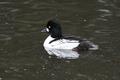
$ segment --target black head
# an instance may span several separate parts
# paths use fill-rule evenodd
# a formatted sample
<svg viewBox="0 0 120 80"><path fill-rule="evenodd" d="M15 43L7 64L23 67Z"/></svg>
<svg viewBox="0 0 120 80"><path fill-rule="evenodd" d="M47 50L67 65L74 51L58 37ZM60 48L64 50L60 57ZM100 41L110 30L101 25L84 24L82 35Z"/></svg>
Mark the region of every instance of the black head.
<svg viewBox="0 0 120 80"><path fill-rule="evenodd" d="M42 30L42 32L46 32L50 34L52 36L50 37L57 38L61 38L62 37L62 33L61 26L57 21L53 20L49 20L47 24L45 29Z"/></svg>

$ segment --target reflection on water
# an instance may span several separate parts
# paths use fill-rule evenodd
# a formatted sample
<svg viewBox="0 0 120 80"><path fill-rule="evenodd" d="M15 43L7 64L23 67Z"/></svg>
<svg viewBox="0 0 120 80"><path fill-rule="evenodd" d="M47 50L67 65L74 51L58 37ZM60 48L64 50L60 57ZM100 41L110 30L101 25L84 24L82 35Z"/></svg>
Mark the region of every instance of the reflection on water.
<svg viewBox="0 0 120 80"><path fill-rule="evenodd" d="M120 71L119 72L120 67L120 62L119 45L120 37L119 39L120 33L120 26L119 28L120 22L120 4L119 6L120 1L118 0L43 0L2 0L4 1L0 1L0 80L27 80L25 79L34 80L89 80L120 80L120 75L119 77ZM54 17L59 18L61 22L64 29L63 29L65 33L86 37L100 46L99 50L94 52L90 52L80 53L80 58L73 60L59 59L52 57L50 57L44 49L42 45L47 35L41 34L40 31L42 27L41 26L45 24L48 19L52 18Z"/></svg>

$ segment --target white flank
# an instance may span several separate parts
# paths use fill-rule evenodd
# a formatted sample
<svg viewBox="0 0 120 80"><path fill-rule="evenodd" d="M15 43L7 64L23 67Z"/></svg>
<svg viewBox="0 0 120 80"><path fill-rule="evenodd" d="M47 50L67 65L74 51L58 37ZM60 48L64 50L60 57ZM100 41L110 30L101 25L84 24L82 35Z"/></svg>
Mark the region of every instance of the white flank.
<svg viewBox="0 0 120 80"><path fill-rule="evenodd" d="M69 40L61 39L57 41L51 43L49 42L55 39L50 36L49 35L45 41L43 46L48 48L55 49L72 49L76 47L80 44L78 41L73 40Z"/></svg>

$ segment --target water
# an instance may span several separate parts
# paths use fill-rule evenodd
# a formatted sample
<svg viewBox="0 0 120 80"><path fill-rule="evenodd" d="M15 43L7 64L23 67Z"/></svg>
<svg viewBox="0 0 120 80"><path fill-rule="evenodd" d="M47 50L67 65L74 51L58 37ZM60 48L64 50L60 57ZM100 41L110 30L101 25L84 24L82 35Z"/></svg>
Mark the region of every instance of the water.
<svg viewBox="0 0 120 80"><path fill-rule="evenodd" d="M56 80L120 80L120 56L119 52L120 30L119 24L120 18L120 7L119 5L120 1L118 0L61 0L6 0L2 1L2 0L0 2L0 80ZM75 35L85 37L94 42L100 46L100 48L98 51L90 52L83 52L81 53L79 58L74 60L58 59L59 58L49 56L42 46L44 39L48 36L45 34L43 34L39 31L44 27L42 27L50 18L55 18L59 19L63 27L62 27L64 32L66 33Z"/></svg>

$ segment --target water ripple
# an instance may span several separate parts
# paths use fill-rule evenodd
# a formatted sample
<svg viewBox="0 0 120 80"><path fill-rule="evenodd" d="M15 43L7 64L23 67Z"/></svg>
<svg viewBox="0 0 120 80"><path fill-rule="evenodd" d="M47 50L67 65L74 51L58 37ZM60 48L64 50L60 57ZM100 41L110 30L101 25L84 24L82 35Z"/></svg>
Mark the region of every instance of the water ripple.
<svg viewBox="0 0 120 80"><path fill-rule="evenodd" d="M98 0L98 2L102 3L106 3L106 1L104 0Z"/></svg>
<svg viewBox="0 0 120 80"><path fill-rule="evenodd" d="M10 10L10 12L16 12L20 10L18 9L14 9Z"/></svg>
<svg viewBox="0 0 120 80"><path fill-rule="evenodd" d="M0 5L8 4L12 4L12 2L0 2Z"/></svg>
<svg viewBox="0 0 120 80"><path fill-rule="evenodd" d="M107 13L111 13L111 11L107 9L99 9L98 11Z"/></svg>
<svg viewBox="0 0 120 80"><path fill-rule="evenodd" d="M79 77L82 77L87 79L88 80L93 80L90 76L83 74L80 73L76 75Z"/></svg>
<svg viewBox="0 0 120 80"><path fill-rule="evenodd" d="M1 34L0 35L0 41L7 41L12 39L9 35Z"/></svg>

